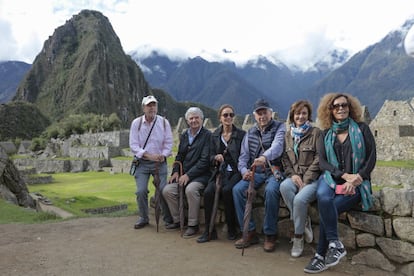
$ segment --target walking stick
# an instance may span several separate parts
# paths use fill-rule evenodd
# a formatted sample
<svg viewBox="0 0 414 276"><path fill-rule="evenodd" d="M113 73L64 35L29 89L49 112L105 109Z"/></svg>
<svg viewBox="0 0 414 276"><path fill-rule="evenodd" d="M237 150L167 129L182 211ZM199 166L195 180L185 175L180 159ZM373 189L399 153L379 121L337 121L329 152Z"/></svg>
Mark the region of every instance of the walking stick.
<svg viewBox="0 0 414 276"><path fill-rule="evenodd" d="M184 185L180 185L180 183L177 183L178 185L179 204L179 208L180 226L181 236L183 236L184 230L184 222L185 218L184 213L184 193L185 187ZM179 176L182 176L183 174L183 167L181 162L179 161L174 161L173 166L176 164L180 165L179 166Z"/></svg>
<svg viewBox="0 0 414 276"><path fill-rule="evenodd" d="M256 168L255 164L254 166L251 167L252 172L247 192L247 198L244 215L243 222L243 234L242 232L243 239L242 256L244 255L244 251L249 230L249 224L251 216L253 201L256 195L256 191L254 188L255 183L254 176Z"/></svg>
<svg viewBox="0 0 414 276"><path fill-rule="evenodd" d="M161 210L160 202L161 198L160 184L159 169L159 162L155 162L155 167L153 177L153 183L155 187L155 196L154 194L155 202L155 210L156 228L157 232L159 232L159 221Z"/></svg>
<svg viewBox="0 0 414 276"><path fill-rule="evenodd" d="M215 182L216 185L214 201L213 207L210 220L208 232L208 239L211 240L211 235L215 225L216 218L218 207L220 194L222 186L222 175L224 171L224 162L222 162L217 169L216 181Z"/></svg>

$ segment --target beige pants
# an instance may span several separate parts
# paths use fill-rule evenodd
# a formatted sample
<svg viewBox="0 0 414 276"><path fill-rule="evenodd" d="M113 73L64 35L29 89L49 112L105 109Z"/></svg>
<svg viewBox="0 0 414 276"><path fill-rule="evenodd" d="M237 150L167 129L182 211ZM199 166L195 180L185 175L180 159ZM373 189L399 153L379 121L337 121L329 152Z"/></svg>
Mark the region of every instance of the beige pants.
<svg viewBox="0 0 414 276"><path fill-rule="evenodd" d="M198 216L200 207L201 197L201 192L205 189L204 185L200 182L191 182L187 184L185 191L185 196L187 200L188 206L188 226L195 226L199 224L199 220ZM174 223L178 223L180 221L179 214L179 206L178 183L170 183L165 186L162 192L163 197L167 203L174 222Z"/></svg>

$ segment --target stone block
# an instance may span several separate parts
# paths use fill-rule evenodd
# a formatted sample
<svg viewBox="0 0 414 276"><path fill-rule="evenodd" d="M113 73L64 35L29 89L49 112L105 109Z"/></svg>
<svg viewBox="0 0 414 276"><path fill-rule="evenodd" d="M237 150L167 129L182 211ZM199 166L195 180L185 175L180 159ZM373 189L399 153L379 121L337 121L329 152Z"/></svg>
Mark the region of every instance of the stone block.
<svg viewBox="0 0 414 276"><path fill-rule="evenodd" d="M358 247L374 247L376 243L375 242L375 237L373 234L367 233L361 233L356 236L356 242Z"/></svg>
<svg viewBox="0 0 414 276"><path fill-rule="evenodd" d="M384 220L385 236L389 238L391 238L393 236L392 223L392 219L388 218Z"/></svg>
<svg viewBox="0 0 414 276"><path fill-rule="evenodd" d="M385 212L391 215L402 216L411 216L413 212L414 190L400 189L395 189L386 187L381 190L381 194L382 208Z"/></svg>
<svg viewBox="0 0 414 276"><path fill-rule="evenodd" d="M398 217L393 220L393 227L396 234L401 240L410 241L408 242L414 243L414 218L410 217Z"/></svg>
<svg viewBox="0 0 414 276"><path fill-rule="evenodd" d="M340 239L346 248L349 248L356 249L356 242L355 231L350 227L349 226L342 223L338 223L338 234Z"/></svg>
<svg viewBox="0 0 414 276"><path fill-rule="evenodd" d="M376 237L376 243L381 249L384 254L390 259L401 264L414 261L414 245L408 242L386 238L380 237Z"/></svg>
<svg viewBox="0 0 414 276"><path fill-rule="evenodd" d="M364 212L350 211L348 214L348 219L352 228L358 229L362 231L374 234L379 236L383 236L384 234L384 224L382 219L380 216L374 215Z"/></svg>
<svg viewBox="0 0 414 276"><path fill-rule="evenodd" d="M368 250L360 252L352 257L352 263L356 264L360 264L375 268L379 268L379 269L391 272L395 271L396 268L382 253L375 249L368 249Z"/></svg>

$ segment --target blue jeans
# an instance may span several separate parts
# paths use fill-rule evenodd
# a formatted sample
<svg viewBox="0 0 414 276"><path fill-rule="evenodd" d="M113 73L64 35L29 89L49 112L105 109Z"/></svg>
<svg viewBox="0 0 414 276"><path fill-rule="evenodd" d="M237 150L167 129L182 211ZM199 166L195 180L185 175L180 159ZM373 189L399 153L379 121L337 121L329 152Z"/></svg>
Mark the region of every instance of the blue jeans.
<svg viewBox="0 0 414 276"><path fill-rule="evenodd" d="M292 178L287 178L280 184L280 193L290 212L290 217L294 224L295 231L294 233L298 235L302 235L304 233L306 221L308 213L308 204L316 200L316 193L318 184L317 180L304 186L300 191L296 184L292 180Z"/></svg>
<svg viewBox="0 0 414 276"><path fill-rule="evenodd" d="M154 175L155 162L145 160L141 160L141 161L135 172L136 192L136 199L138 207L138 213L141 218L148 222L149 221L148 210L148 184L150 175ZM167 182L167 164L168 163L164 162L159 165L160 191L162 191L165 186ZM172 218L167 205L161 193L160 201L161 203L161 208L163 215L163 220L167 223L172 223Z"/></svg>
<svg viewBox="0 0 414 276"><path fill-rule="evenodd" d="M355 189L356 193L353 195L336 195L334 190L328 185L323 175L319 179L319 183L317 191L317 195L320 223L320 229L319 240L317 248L317 253L322 256L325 256L329 245L329 242L333 240L338 240L338 215L349 210L361 201L359 189Z"/></svg>
<svg viewBox="0 0 414 276"><path fill-rule="evenodd" d="M278 216L279 210L280 194L279 190L280 182L276 181L275 177L273 175L267 176L263 173L255 173L254 177L255 185L256 190L265 184L265 213L263 227L263 231L265 235L277 235L277 230ZM249 185L249 181L244 180L240 180L233 188L233 196L236 213L238 221L242 232L243 228L244 222L243 223L245 208L247 199L246 197L247 191ZM257 229L252 215L249 222L249 231L253 231Z"/></svg>

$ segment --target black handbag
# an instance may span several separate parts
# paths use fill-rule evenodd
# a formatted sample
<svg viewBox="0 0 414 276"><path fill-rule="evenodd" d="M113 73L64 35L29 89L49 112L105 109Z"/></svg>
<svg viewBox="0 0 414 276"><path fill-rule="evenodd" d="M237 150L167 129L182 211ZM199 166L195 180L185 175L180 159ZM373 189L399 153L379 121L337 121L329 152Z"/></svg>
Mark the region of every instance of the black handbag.
<svg viewBox="0 0 414 276"><path fill-rule="evenodd" d="M136 168L139 166L140 160L138 157L134 156L134 157L131 164L129 174L130 172L130 175L134 176L135 174Z"/></svg>

